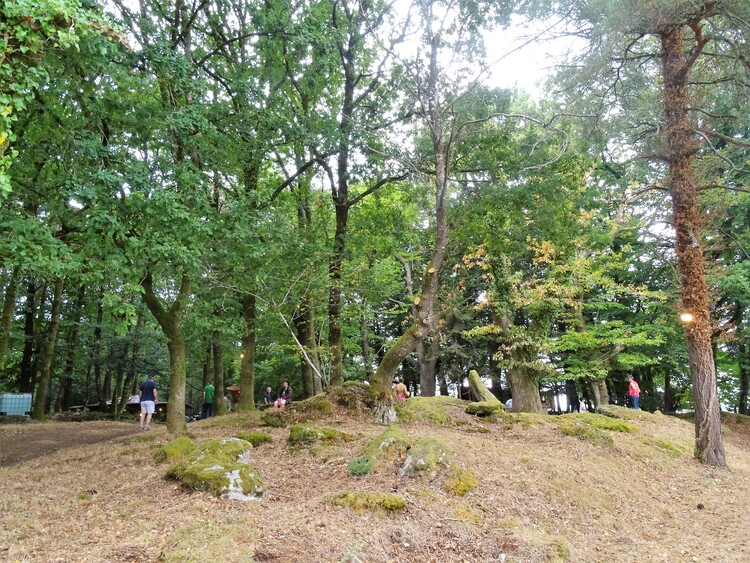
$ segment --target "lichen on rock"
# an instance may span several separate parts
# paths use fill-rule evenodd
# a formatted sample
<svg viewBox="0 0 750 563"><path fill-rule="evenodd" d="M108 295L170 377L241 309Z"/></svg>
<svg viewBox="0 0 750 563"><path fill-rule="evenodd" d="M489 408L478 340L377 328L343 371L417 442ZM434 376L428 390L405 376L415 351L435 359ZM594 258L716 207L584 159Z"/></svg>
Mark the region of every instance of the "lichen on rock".
<svg viewBox="0 0 750 563"><path fill-rule="evenodd" d="M362 455L372 460L376 468L382 467L384 464L391 463L400 458L404 458L412 444L413 440L402 430L396 426L389 426L387 429L376 437L367 442L363 449Z"/></svg>
<svg viewBox="0 0 750 563"><path fill-rule="evenodd" d="M418 440L410 450L404 463L399 472L400 476L420 476L430 479L434 479L439 472L449 467L450 449L443 441L437 438L426 437Z"/></svg>
<svg viewBox="0 0 750 563"><path fill-rule="evenodd" d="M208 492L220 498L245 501L257 499L265 493L265 488L256 470L248 464L253 447L251 443L237 438L220 438L212 440L190 453L170 467L166 476L180 480L184 486Z"/></svg>

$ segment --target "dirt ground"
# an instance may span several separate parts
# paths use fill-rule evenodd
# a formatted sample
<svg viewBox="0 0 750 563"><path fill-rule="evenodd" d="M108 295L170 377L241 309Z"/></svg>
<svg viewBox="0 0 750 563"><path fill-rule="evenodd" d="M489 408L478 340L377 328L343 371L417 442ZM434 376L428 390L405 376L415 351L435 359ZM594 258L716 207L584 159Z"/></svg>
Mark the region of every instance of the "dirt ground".
<svg viewBox="0 0 750 563"><path fill-rule="evenodd" d="M132 434L137 425L131 423L103 422L56 424L17 424L0 426L0 467L6 467L42 456L46 456L54 452L77 446L105 441Z"/></svg>
<svg viewBox="0 0 750 563"><path fill-rule="evenodd" d="M492 423L466 415L461 408L450 408L451 422L438 424L422 420L400 425L411 438L436 437L450 445L452 464L476 474L480 487L460 497L446 491L444 476L426 480L400 476L398 464L358 478L347 470L347 461L359 454L366 441L384 431L359 416L337 412L315 423L344 431L355 439L349 442L294 448L288 444L289 428L260 427L257 418L234 415L188 424L189 434L196 443L249 430L266 431L274 440L255 449L251 460L269 491L255 502L227 501L181 487L179 483L165 479L167 466L154 461L154 451L172 438L160 426L147 435L121 423L49 423L0 428L0 448L12 442L40 444L41 435L70 437L67 448L52 442L47 454L0 467L0 560L57 562L153 561L392 562L531 562L750 561L750 447L750 426L740 420L726 426L727 470L703 466L692 459L692 423L664 416L627 412L633 432L604 431L612 440L592 441L560 432L564 417L523 417ZM330 503L333 494L343 491L394 493L408 501L403 513L357 512Z"/></svg>

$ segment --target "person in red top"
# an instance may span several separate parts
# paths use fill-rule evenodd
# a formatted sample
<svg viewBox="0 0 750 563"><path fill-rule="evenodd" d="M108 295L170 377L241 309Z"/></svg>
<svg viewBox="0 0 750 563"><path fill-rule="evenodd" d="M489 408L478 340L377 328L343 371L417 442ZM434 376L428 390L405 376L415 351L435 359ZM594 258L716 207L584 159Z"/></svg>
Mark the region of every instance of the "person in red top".
<svg viewBox="0 0 750 563"><path fill-rule="evenodd" d="M634 379L632 375L628 376L628 380L629 378L628 394L631 398L632 408L639 410L639 403L640 389L638 383Z"/></svg>

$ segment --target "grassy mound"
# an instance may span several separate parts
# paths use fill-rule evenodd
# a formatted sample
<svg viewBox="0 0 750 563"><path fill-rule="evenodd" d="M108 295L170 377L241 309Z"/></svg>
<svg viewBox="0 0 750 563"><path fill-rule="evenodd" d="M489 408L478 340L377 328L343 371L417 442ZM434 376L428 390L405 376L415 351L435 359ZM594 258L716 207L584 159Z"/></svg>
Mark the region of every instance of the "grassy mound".
<svg viewBox="0 0 750 563"><path fill-rule="evenodd" d="M154 459L159 463L167 461L172 462L192 452L196 448L193 442L188 436L182 436L171 441L157 449L154 455Z"/></svg>

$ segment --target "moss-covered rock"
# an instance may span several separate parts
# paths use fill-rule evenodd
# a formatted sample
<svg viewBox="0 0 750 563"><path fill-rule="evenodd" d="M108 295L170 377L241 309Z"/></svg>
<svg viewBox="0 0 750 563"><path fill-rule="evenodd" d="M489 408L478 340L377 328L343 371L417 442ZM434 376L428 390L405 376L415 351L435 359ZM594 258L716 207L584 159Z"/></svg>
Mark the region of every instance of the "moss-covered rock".
<svg viewBox="0 0 750 563"><path fill-rule="evenodd" d="M471 403L466 407L465 412L468 414L480 417L490 417L498 419L506 416L505 410L502 404L498 401L496 402L477 402Z"/></svg>
<svg viewBox="0 0 750 563"><path fill-rule="evenodd" d="M330 391L330 398L337 404L346 408L356 410L362 410L366 408L371 408L375 403L377 396L376 389L372 386L363 382L351 381L346 381L341 388L335 388Z"/></svg>
<svg viewBox="0 0 750 563"><path fill-rule="evenodd" d="M320 428L313 425L305 424L295 424L290 429L289 442L294 445L308 445L320 441L327 443L333 443L339 441L350 441L354 438L346 434L335 429L327 428Z"/></svg>
<svg viewBox="0 0 750 563"><path fill-rule="evenodd" d="M477 489L478 483L476 476L470 471L453 466L451 467L449 475L445 482L444 487L446 490L456 496L462 496Z"/></svg>
<svg viewBox="0 0 750 563"><path fill-rule="evenodd" d="M304 400L292 402L287 408L290 412L306 415L309 418L315 418L333 413L333 405L329 399L325 394L322 393Z"/></svg>
<svg viewBox="0 0 750 563"><path fill-rule="evenodd" d="M342 492L334 495L331 499L331 503L336 506L343 506L348 507L358 513L360 513L366 510L373 511L377 511L394 512L403 510L407 504L406 500L401 496L389 494L349 492Z"/></svg>
<svg viewBox="0 0 750 563"><path fill-rule="evenodd" d="M264 411L260 415L260 420L262 424L271 427L279 428L287 426L287 419L284 413L284 409L269 409Z"/></svg>
<svg viewBox="0 0 750 563"><path fill-rule="evenodd" d="M418 440L409 451L407 458L399 472L401 476L418 476L433 479L437 476L439 472L449 467L450 449L443 441L437 438L426 437Z"/></svg>
<svg viewBox="0 0 750 563"><path fill-rule="evenodd" d="M253 447L251 443L237 438L218 438L210 441L185 456L169 468L167 476L181 481L184 486L208 492L218 497L234 500L251 500L264 495L265 488L257 473L249 464L249 458Z"/></svg>
<svg viewBox="0 0 750 563"><path fill-rule="evenodd" d="M158 448L154 455L155 460L160 463L167 461L172 462L195 450L195 446L192 440L186 436L181 436Z"/></svg>
<svg viewBox="0 0 750 563"><path fill-rule="evenodd" d="M367 442L363 449L362 455L372 460L377 469L389 463L393 463L397 459L402 459L406 457L407 452L414 442L405 432L396 426L392 425L379 435Z"/></svg>
<svg viewBox="0 0 750 563"><path fill-rule="evenodd" d="M476 402L495 404L501 405L501 403L489 390L482 381L477 371L475 370L470 370L468 374L469 394L472 400Z"/></svg>
<svg viewBox="0 0 750 563"><path fill-rule="evenodd" d="M237 434L236 437L243 440L250 442L254 448L268 442L272 442L272 437L264 432L258 431L253 432L242 432Z"/></svg>

